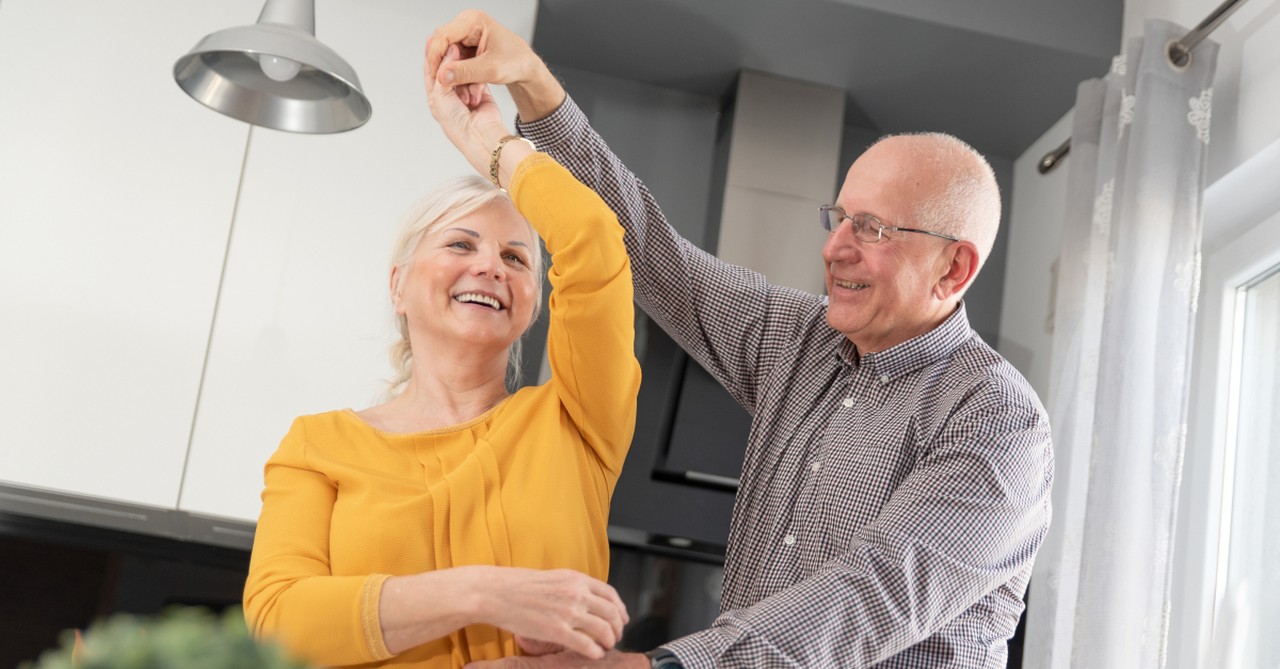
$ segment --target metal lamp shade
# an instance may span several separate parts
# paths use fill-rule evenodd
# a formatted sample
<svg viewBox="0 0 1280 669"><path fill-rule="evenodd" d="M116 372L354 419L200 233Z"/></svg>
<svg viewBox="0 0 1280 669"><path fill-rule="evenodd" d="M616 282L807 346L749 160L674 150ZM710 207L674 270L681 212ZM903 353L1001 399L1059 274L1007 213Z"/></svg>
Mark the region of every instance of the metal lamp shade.
<svg viewBox="0 0 1280 669"><path fill-rule="evenodd" d="M298 133L337 133L360 127L371 117L371 106L361 89L357 74L337 53L314 38L313 4L268 0L257 24L226 29L208 35L174 65L174 77L179 86L197 101L221 113L254 125ZM297 64L296 74L284 81L271 78L264 71L261 58L280 57Z"/></svg>

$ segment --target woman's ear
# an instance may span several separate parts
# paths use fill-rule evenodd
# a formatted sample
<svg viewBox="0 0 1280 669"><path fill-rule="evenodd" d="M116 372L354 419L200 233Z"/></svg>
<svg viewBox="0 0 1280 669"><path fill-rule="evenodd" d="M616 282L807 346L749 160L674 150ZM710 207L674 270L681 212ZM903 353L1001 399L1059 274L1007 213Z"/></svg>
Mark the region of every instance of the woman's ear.
<svg viewBox="0 0 1280 669"><path fill-rule="evenodd" d="M964 293L972 282L977 273L979 266L979 253L976 246L971 241L962 240L950 243L945 255L950 260L946 270L935 286L934 294L937 298L944 301Z"/></svg>
<svg viewBox="0 0 1280 669"><path fill-rule="evenodd" d="M397 265L391 269L390 276L390 295L394 310L397 315L403 315L405 313L401 296L400 275L400 269Z"/></svg>

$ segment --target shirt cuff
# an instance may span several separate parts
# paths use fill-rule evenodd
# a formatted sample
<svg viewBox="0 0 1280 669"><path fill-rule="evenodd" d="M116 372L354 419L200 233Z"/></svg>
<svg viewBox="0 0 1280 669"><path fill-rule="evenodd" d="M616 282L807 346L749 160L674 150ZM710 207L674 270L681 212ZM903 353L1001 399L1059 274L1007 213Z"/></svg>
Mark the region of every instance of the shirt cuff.
<svg viewBox="0 0 1280 669"><path fill-rule="evenodd" d="M543 151L558 146L566 141L576 132L589 125L586 116L567 93L565 99L557 109L544 118L530 122L524 122L517 116L515 126L518 134L532 141L538 149Z"/></svg>
<svg viewBox="0 0 1280 669"><path fill-rule="evenodd" d="M393 656L386 648L380 621L380 599L382 587L390 575L380 574L375 574L366 578L362 589L360 603L362 628L370 658L376 661L384 660Z"/></svg>
<svg viewBox="0 0 1280 669"><path fill-rule="evenodd" d="M717 666L717 658L721 657L729 647L736 643L745 632L730 626L716 625L706 630L700 631L661 645L676 655L685 669L710 669Z"/></svg>

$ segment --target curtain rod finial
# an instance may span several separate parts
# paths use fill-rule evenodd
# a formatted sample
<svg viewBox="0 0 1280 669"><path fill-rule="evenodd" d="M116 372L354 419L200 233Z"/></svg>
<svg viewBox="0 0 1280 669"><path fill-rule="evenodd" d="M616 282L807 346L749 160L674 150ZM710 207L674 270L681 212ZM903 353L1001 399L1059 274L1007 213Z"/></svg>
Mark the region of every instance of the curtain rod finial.
<svg viewBox="0 0 1280 669"><path fill-rule="evenodd" d="M1044 155L1038 163L1038 172L1043 175L1054 169L1062 159L1066 157L1070 150L1071 139L1069 138L1054 150Z"/></svg>

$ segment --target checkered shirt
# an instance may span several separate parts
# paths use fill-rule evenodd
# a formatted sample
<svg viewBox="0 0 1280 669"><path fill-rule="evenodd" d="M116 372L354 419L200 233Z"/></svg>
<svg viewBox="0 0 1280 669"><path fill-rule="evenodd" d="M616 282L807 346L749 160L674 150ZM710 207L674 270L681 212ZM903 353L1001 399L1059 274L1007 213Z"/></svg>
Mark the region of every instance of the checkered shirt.
<svg viewBox="0 0 1280 669"><path fill-rule="evenodd" d="M601 195L620 217L632 262L637 303L732 394L753 418L729 534L720 615L709 628L666 644L687 667L1004 667L1036 552L1049 525L1052 454L1047 414L1025 379L970 329L963 305L938 328L887 350L859 356L851 342L825 322L827 298L769 284L756 272L722 262L682 238L671 228L648 190L612 153L571 99L553 114L517 128Z"/></svg>

